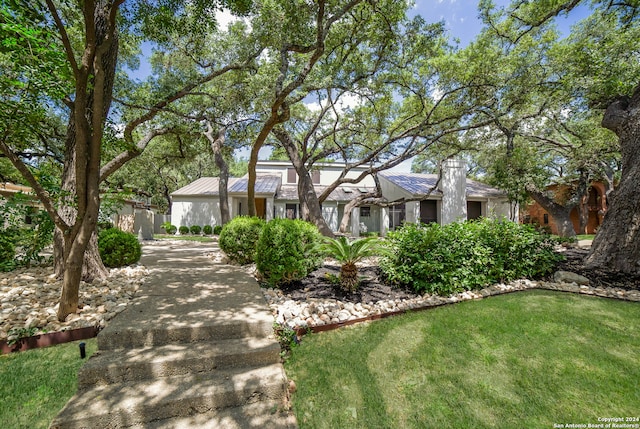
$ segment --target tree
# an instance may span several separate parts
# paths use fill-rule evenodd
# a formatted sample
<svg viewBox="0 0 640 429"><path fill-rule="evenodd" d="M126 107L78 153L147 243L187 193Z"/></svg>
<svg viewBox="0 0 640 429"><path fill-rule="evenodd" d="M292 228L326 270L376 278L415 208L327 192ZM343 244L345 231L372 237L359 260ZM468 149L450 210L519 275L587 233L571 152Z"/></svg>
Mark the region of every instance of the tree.
<svg viewBox="0 0 640 429"><path fill-rule="evenodd" d="M618 186L610 195L609 209L594 241L590 252L585 261L588 266L630 273L639 272L638 262L640 258L640 219L635 215L640 209L640 195L637 191L640 181L640 163L638 147L640 136L640 83L638 79L638 43L640 32L638 6L632 3L618 3L600 2L589 17L573 29L565 49L567 68L564 84L574 89L574 103L588 109L603 110L602 126L614 132L618 138L621 157L622 172ZM488 23L498 29L501 37L517 44L525 35L548 23L556 15L569 12L580 4L580 0L540 4L518 2L503 10L484 13Z"/></svg>
<svg viewBox="0 0 640 429"><path fill-rule="evenodd" d="M112 0L86 1L76 7L62 8L51 0L47 0L45 7L17 2L11 10L18 15L35 15L45 26L45 37L55 32L60 44L43 50L45 54L51 53L51 63L58 66L59 75L45 70L34 75L22 74L17 87L35 85L39 77L48 76L54 90L46 89L47 100L62 100L69 111L65 155L64 185L74 201L65 201L63 207L73 206L75 216L69 217L59 211L50 195L10 144L16 142L5 137L0 144L3 152L34 190L62 236L63 283L58 313L60 321L77 309L79 287L85 252L96 227L100 205L100 183L128 161L140 154L152 139L167 132L165 128L152 128L138 137L133 133L154 118L169 104L181 98L193 88L233 69L244 67L246 63L223 65L212 63L201 68L202 72L177 88L167 91L164 96L146 105L146 111L130 120L124 128L124 140L129 147L108 162L102 163L102 142L105 135L105 127L112 101L118 56L119 32L119 13L125 0ZM175 25L190 23L196 25L215 23L213 16L215 9L207 2L176 2L159 4L140 2L125 11L125 16L147 17L142 26L154 36L164 36L152 22L162 21L167 32L167 22ZM73 86L71 91L58 84L61 73L68 73ZM38 91L32 92L26 100L36 100L36 106L41 106L43 100L37 98ZM246 2L239 1L232 4L247 7ZM191 12L200 12L195 19ZM26 50L22 44L17 44L21 49ZM26 103L15 103L21 107Z"/></svg>

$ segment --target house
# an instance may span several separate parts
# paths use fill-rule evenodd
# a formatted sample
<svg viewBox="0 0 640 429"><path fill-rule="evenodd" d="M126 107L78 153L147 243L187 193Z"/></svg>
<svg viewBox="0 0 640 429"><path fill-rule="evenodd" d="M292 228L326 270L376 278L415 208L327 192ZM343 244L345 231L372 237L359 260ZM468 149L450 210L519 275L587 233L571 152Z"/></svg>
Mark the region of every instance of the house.
<svg viewBox="0 0 640 429"><path fill-rule="evenodd" d="M513 210L507 199L506 194L499 190L466 178L466 169L464 163L450 159L445 165L442 181L432 190L437 181L437 175L385 172L378 174L383 198L390 202L398 200L410 200L390 207L373 205L364 205L356 208L352 211L349 231L354 235L359 235L360 231L377 232L383 235L389 228L393 229L403 222L430 222L449 223L457 220L492 215L508 217ZM259 161L256 170L256 213L267 220L277 217L297 218L301 214L297 188L297 175L290 163L281 161ZM203 177L172 193L172 224L177 226L206 225L217 225L221 223L219 205L218 178ZM322 213L332 231L337 231L347 203L360 195L375 191L375 181L368 175L358 183L339 185L322 204ZM229 204L231 217L247 214L247 177L230 179L228 185ZM314 186L318 195L339 178L346 166L340 163L317 164L311 173ZM347 174L348 178L357 178L366 168L354 168Z"/></svg>
<svg viewBox="0 0 640 429"><path fill-rule="evenodd" d="M573 224L576 234L595 234L600 226L607 211L608 205L605 183L600 182L592 182L585 196L581 199L580 204L573 208L570 213L570 218ZM531 223L546 229L553 234L558 234L558 229L555 220L552 215L545 210L539 203L534 202L523 209L520 217L523 223ZM546 188L555 194L555 199L561 204L567 197L568 187L559 185L551 185ZM581 226L581 217L583 222L584 230Z"/></svg>

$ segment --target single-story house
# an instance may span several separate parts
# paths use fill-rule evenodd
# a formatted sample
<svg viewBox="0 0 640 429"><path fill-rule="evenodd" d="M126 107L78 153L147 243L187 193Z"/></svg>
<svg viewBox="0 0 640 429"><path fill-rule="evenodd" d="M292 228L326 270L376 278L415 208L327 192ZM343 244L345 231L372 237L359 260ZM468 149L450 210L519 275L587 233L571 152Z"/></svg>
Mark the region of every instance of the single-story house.
<svg viewBox="0 0 640 429"><path fill-rule="evenodd" d="M349 229L353 235L359 235L360 231L377 232L382 235L404 222L436 222L444 224L463 219L473 219L482 216L503 216L516 220L511 213L516 213L504 192L484 184L466 178L466 168L463 162L449 159L445 162L442 181L436 186L438 175L386 172L379 173L382 195L388 202L410 200L388 207L365 205L353 209ZM274 218L298 218L300 213L297 185L297 175L290 163L281 161L259 161L256 170L257 176L255 189L257 215L268 220ZM218 178L203 177L172 193L171 223L177 226L212 225L221 224L219 207ZM332 230L337 231L347 203L361 194L375 191L375 184L372 176L367 176L357 184L344 184L335 189L322 204L323 216ZM240 178L230 178L228 184L229 205L231 217L247 214L247 176ZM318 164L311 174L318 195L339 177L346 165L339 163ZM356 179L366 168L360 168L349 171L347 177Z"/></svg>

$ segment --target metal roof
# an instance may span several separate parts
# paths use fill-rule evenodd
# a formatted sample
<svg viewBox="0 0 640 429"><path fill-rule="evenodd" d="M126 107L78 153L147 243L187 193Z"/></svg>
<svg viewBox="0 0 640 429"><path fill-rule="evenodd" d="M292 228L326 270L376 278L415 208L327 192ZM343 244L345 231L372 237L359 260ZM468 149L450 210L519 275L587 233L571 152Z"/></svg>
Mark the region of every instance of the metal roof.
<svg viewBox="0 0 640 429"><path fill-rule="evenodd" d="M171 196L209 196L218 195L219 178L215 177L202 177L187 185L171 193ZM237 179L229 178L229 186L232 182L232 181Z"/></svg>
<svg viewBox="0 0 640 429"><path fill-rule="evenodd" d="M430 174L404 173L380 172L379 175L394 184L413 195L427 195L431 190L431 195L442 195L442 192L438 189L433 189L436 185L438 179L438 175Z"/></svg>
<svg viewBox="0 0 640 429"><path fill-rule="evenodd" d="M266 194L275 195L279 188L281 183L281 176L277 175L259 175L256 177L255 190L255 194ZM248 192L248 177L247 176L235 180L234 184L229 186L228 193L245 194Z"/></svg>
<svg viewBox="0 0 640 429"><path fill-rule="evenodd" d="M425 195L437 184L438 176L433 174L401 173L382 172L378 174L414 196ZM482 197L505 196L504 192L496 188L490 186L470 179L466 179L466 197ZM439 189L434 189L431 194L441 196L443 192Z"/></svg>

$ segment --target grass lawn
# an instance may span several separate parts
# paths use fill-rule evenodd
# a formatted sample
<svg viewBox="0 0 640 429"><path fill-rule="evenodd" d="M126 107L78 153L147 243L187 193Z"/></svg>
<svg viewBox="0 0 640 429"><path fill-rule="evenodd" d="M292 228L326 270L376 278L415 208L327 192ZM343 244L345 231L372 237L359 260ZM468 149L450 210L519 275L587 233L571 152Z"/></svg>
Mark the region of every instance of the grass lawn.
<svg viewBox="0 0 640 429"><path fill-rule="evenodd" d="M580 240L593 240L595 236L595 234L586 234L584 235L577 235L577 239Z"/></svg>
<svg viewBox="0 0 640 429"><path fill-rule="evenodd" d="M79 341L52 347L32 350L0 356L0 427L18 429L47 428L52 420L75 392L77 388L77 374L79 367L85 362L80 357L78 345ZM97 344L95 339L83 340L86 344L87 358L97 350Z"/></svg>
<svg viewBox="0 0 640 429"><path fill-rule="evenodd" d="M191 235L181 235L159 234L154 234L154 239L161 240L165 239L174 240L192 241L203 242L212 242L216 241L213 236Z"/></svg>
<svg viewBox="0 0 640 429"><path fill-rule="evenodd" d="M307 336L285 364L287 375L297 383L297 390L293 397L293 408L301 428L551 428L555 424L597 424L599 417L640 417L640 304L571 294L545 291L531 291L506 295L418 312L363 325Z"/></svg>

